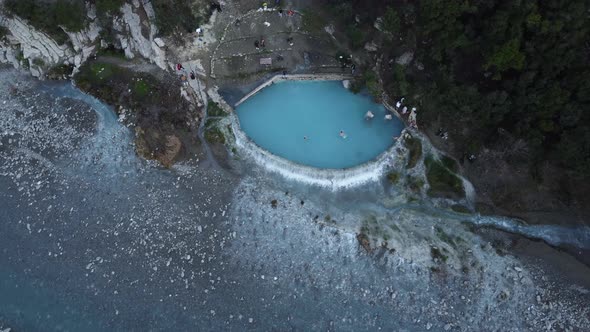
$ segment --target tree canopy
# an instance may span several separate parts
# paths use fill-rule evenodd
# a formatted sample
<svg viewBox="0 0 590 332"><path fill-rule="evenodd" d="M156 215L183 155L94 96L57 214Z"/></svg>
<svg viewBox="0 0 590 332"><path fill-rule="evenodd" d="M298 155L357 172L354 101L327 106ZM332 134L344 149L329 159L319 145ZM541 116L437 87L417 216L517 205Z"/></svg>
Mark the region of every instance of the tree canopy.
<svg viewBox="0 0 590 332"><path fill-rule="evenodd" d="M392 97L406 96L406 100L421 104L418 121L424 126L439 124L454 131L455 142L465 153L476 153L482 147L497 140L500 128L527 142L530 152L530 160L550 160L579 175L590 176L590 23L588 16L590 5L586 0L532 0L528 1L482 0L465 1L421 0L413 2L380 0L368 2L357 0L349 0L354 18L368 29L377 18L381 16L384 35L380 53L393 59L408 49L415 53L413 65L401 66L391 62L389 66L383 66L382 76L387 93ZM401 38L392 44L385 35L397 32ZM367 33L367 38L379 38Z"/></svg>

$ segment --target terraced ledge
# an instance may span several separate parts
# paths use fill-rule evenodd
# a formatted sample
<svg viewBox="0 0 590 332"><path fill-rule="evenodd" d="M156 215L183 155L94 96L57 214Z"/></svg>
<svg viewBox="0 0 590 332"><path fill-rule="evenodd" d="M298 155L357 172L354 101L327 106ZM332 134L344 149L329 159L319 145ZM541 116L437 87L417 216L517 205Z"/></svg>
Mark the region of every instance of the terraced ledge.
<svg viewBox="0 0 590 332"><path fill-rule="evenodd" d="M284 81L295 80L293 81L312 80L319 80L323 81L336 80L345 80L354 78L350 75L338 74L292 74L288 75L276 75L267 81L263 83L254 89L237 102L233 107L237 107L245 101L266 87L274 83Z"/></svg>

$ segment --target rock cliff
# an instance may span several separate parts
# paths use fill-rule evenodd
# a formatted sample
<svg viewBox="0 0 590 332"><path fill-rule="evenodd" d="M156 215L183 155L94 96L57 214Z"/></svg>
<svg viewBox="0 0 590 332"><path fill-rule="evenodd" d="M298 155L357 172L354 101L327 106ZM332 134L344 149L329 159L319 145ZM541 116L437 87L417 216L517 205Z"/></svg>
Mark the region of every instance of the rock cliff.
<svg viewBox="0 0 590 332"><path fill-rule="evenodd" d="M143 57L163 69L167 69L165 44L161 39L156 37L158 32L154 22L155 13L150 2L134 0L120 7L120 12L112 17L112 26L114 33L114 40L104 40L101 33L105 28L97 17L96 9L93 4L87 3L87 25L82 31L72 32L62 28L69 38L66 43L60 44L49 35L37 29L27 21L19 17L0 12L0 27L5 28L6 36L0 36L0 63L10 64L18 69L28 70L35 77L44 78L51 69L64 65L73 67L74 73L90 57L94 55L102 48L112 45L123 50L127 58Z"/></svg>

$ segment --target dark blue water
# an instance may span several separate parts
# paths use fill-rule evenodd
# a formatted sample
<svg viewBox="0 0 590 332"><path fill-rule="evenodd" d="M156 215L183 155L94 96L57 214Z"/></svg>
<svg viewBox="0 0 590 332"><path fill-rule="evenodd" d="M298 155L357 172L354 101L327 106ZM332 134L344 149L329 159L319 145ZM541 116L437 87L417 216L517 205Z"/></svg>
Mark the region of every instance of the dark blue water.
<svg viewBox="0 0 590 332"><path fill-rule="evenodd" d="M394 116L391 120L386 120L385 115L390 113L381 105L377 104L368 96L354 94L343 87L341 81L287 81L274 84L266 88L242 104L237 109L241 127L251 139L263 148L277 155L301 164L321 168L347 168L359 165L373 159L390 147L403 128L403 123ZM368 120L364 118L368 110L374 114L374 119ZM340 135L340 131L345 133L345 138Z"/></svg>

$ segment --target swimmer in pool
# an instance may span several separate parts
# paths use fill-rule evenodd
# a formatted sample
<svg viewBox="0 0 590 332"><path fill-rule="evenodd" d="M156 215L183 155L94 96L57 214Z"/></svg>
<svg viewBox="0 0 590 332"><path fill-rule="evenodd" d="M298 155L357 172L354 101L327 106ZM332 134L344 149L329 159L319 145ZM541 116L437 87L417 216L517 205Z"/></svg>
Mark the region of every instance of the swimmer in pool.
<svg viewBox="0 0 590 332"><path fill-rule="evenodd" d="M339 134L341 136L339 137L346 138L347 136L343 130L341 130Z"/></svg>

